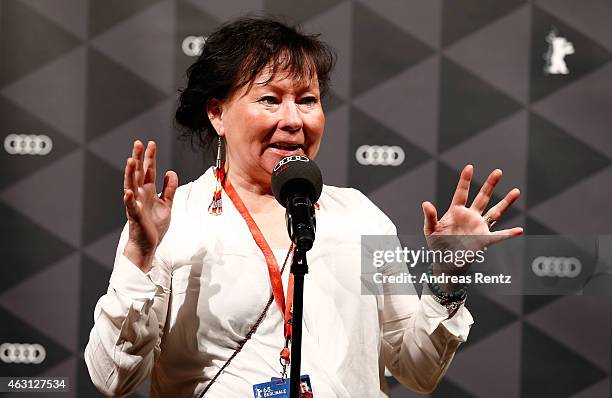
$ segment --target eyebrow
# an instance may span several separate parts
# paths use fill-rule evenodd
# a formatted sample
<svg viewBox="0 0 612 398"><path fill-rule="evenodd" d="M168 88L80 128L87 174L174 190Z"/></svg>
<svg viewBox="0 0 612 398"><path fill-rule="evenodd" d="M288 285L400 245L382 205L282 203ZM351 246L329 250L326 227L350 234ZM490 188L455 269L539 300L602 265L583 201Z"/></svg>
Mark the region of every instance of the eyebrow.
<svg viewBox="0 0 612 398"><path fill-rule="evenodd" d="M254 82L253 87L262 88L269 87L275 89L281 89L281 88L278 84L271 82L273 81L269 81L265 83L261 82ZM319 87L313 84L308 85L304 84L300 84L296 86L296 91L314 91Z"/></svg>

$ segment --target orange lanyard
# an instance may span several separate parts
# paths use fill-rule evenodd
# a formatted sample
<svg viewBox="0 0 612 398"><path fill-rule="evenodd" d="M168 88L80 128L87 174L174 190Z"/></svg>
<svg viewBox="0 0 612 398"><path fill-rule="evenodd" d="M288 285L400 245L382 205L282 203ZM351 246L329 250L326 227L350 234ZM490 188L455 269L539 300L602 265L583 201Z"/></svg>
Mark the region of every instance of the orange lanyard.
<svg viewBox="0 0 612 398"><path fill-rule="evenodd" d="M281 359L288 363L290 357L289 352L288 343L291 338L291 330L292 310L294 279L293 274L289 275L287 299L285 300L282 278L276 259L268 243L246 207L236 191L226 176L223 181L223 187L233 204L245 221L251 233L254 240L264 256L267 266L272 290L275 301L284 318L284 333L286 344L281 353Z"/></svg>

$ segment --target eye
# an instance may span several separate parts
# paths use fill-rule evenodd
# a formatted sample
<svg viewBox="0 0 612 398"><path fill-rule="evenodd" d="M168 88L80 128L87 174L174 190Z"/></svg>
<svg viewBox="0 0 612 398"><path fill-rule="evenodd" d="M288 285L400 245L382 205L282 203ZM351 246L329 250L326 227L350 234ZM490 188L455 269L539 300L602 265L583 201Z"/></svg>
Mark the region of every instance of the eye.
<svg viewBox="0 0 612 398"><path fill-rule="evenodd" d="M270 105L278 104L279 102L277 98L273 96L267 95L269 96L264 96L259 99L258 102L265 104Z"/></svg>
<svg viewBox="0 0 612 398"><path fill-rule="evenodd" d="M317 104L318 102L318 98L314 96L306 96L308 97L304 97L300 100L300 104L303 104L311 106Z"/></svg>

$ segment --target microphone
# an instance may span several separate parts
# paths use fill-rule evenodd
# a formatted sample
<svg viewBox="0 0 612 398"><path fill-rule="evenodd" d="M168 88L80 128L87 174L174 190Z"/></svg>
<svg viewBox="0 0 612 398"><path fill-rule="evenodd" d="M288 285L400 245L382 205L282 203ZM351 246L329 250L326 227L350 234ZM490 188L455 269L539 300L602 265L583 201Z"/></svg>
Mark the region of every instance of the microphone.
<svg viewBox="0 0 612 398"><path fill-rule="evenodd" d="M272 190L276 199L286 210L286 220L289 237L300 250L307 251L312 248L315 237L316 223L314 205L320 197L323 187L321 171L314 162L304 155L292 155L282 159L273 169L271 179Z"/></svg>

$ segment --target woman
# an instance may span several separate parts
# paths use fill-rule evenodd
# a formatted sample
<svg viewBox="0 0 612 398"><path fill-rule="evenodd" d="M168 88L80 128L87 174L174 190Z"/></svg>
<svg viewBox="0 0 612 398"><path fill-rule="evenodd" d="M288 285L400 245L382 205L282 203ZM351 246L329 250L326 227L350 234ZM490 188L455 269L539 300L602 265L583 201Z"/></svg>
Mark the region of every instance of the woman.
<svg viewBox="0 0 612 398"><path fill-rule="evenodd" d="M274 165L285 156L299 154L315 158L321 141L325 121L321 100L333 62L332 52L320 41L274 20L243 18L227 24L209 36L199 60L190 68L188 86L182 94L176 120L202 142L225 143L226 156L197 180L177 188L179 179L173 171L166 172L162 194L156 195L156 143L135 142L125 168L124 197L128 222L120 240L107 294L99 300L85 358L94 384L108 396L124 396L152 374L151 397L244 397L256 395L257 386L283 374L287 350L288 290L291 243L286 232L284 211L271 193L270 176ZM418 391L432 391L447 368L459 344L465 340L473 320L463 304L466 297L448 294L454 286L436 286L438 295L377 296L360 294L360 245L362 235L397 235L393 223L358 190L325 186L317 206L317 240L308 255L309 271L305 286L302 367L316 397L383 397L381 375L385 365L402 384ZM449 211L438 221L435 206L424 202L424 235L461 234L489 235L494 242L522 233L520 228L491 233L482 215L502 172L493 171L470 207L465 207L473 169L469 165L463 171ZM520 195L516 188L486 214L487 220L497 220ZM282 286L270 285L282 278Z"/></svg>

